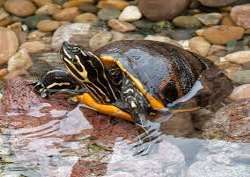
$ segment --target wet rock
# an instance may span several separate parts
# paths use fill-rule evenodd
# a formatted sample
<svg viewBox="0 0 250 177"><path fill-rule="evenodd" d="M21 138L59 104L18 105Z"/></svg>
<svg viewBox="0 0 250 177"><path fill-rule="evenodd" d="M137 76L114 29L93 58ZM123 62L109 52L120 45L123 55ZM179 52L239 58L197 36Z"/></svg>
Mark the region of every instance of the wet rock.
<svg viewBox="0 0 250 177"><path fill-rule="evenodd" d="M82 12L87 12L96 14L98 12L98 8L94 5L92 4L82 4L84 5L80 5L79 8Z"/></svg>
<svg viewBox="0 0 250 177"><path fill-rule="evenodd" d="M77 7L81 5L86 4L92 3L95 1L93 0L73 0L71 1L65 2L63 5L64 8L73 7Z"/></svg>
<svg viewBox="0 0 250 177"><path fill-rule="evenodd" d="M196 37L192 38L189 42L189 46L192 51L200 55L205 57L205 55L206 57L210 48L211 44L203 38L201 37Z"/></svg>
<svg viewBox="0 0 250 177"><path fill-rule="evenodd" d="M239 64L243 64L249 62L250 62L250 51L240 51L236 52L229 54L224 57L221 58L221 61L226 61Z"/></svg>
<svg viewBox="0 0 250 177"><path fill-rule="evenodd" d="M115 31L111 31L112 35L112 42L116 41L123 40L126 38L126 35L123 33Z"/></svg>
<svg viewBox="0 0 250 177"><path fill-rule="evenodd" d="M104 1L99 1L97 7L100 8L113 8L121 10L128 6L129 5L128 2L127 2L123 0L106 0Z"/></svg>
<svg viewBox="0 0 250 177"><path fill-rule="evenodd" d="M79 39L79 35L81 39L86 39L87 41L90 37L90 29L91 25L90 24L82 23L76 23L72 24L64 25L58 28L54 33L52 39L52 47L56 50L58 50L61 46L64 40L65 41L70 41L70 39L77 35ZM82 43L84 47L88 47L88 43L84 42L86 43Z"/></svg>
<svg viewBox="0 0 250 177"><path fill-rule="evenodd" d="M202 26L201 22L194 16L179 16L175 18L174 18L173 22L175 26L183 28L198 28Z"/></svg>
<svg viewBox="0 0 250 177"><path fill-rule="evenodd" d="M8 76L7 74L6 78L12 78L17 76L20 75L27 73L26 70L30 68L32 65L31 57L30 57L28 53L25 49L22 49L19 51L9 59L8 64Z"/></svg>
<svg viewBox="0 0 250 177"><path fill-rule="evenodd" d="M250 98L250 84L245 84L240 86L239 86L234 89L230 96L231 99L236 101L238 100Z"/></svg>
<svg viewBox="0 0 250 177"><path fill-rule="evenodd" d="M2 8L0 8L0 21L5 19L5 18L9 17L9 14Z"/></svg>
<svg viewBox="0 0 250 177"><path fill-rule="evenodd" d="M220 20L221 22L222 16L220 13L209 13L207 14L198 14L194 16L199 19L201 22L202 23L207 26L211 26L219 24Z"/></svg>
<svg viewBox="0 0 250 177"><path fill-rule="evenodd" d="M237 1L238 0L197 0L202 3L202 5L210 7L219 7L229 5Z"/></svg>
<svg viewBox="0 0 250 177"><path fill-rule="evenodd" d="M230 16L231 15L224 15L221 22L221 25L234 26L236 26L234 22Z"/></svg>
<svg viewBox="0 0 250 177"><path fill-rule="evenodd" d="M36 11L36 7L31 1L27 0L7 0L4 5L6 11L7 11L17 16L24 17L31 15Z"/></svg>
<svg viewBox="0 0 250 177"><path fill-rule="evenodd" d="M119 11L121 10L109 8L103 8L105 9L101 9L98 13L98 17L102 20L106 20L104 21L114 19L118 18L121 12Z"/></svg>
<svg viewBox="0 0 250 177"><path fill-rule="evenodd" d="M18 38L17 38L16 34L12 31L6 28L4 28L0 27L0 41L3 41L1 42L0 43L0 65L6 63L11 56L16 52L19 46Z"/></svg>
<svg viewBox="0 0 250 177"><path fill-rule="evenodd" d="M138 4L139 6L140 11L142 12L144 16L151 20L157 21L162 20L171 20L175 17L183 12L187 7L190 1L188 0L177 0L179 1L173 0L168 0L167 4L165 0L139 0Z"/></svg>
<svg viewBox="0 0 250 177"><path fill-rule="evenodd" d="M52 4L53 2L53 0L30 0L33 2L39 7L43 6L47 4Z"/></svg>
<svg viewBox="0 0 250 177"><path fill-rule="evenodd" d="M80 14L80 13L77 7L69 7L71 8L66 8L59 11L53 14L53 18L56 20L61 21L73 21L74 18Z"/></svg>
<svg viewBox="0 0 250 177"><path fill-rule="evenodd" d="M54 3L61 5L62 5L68 0L53 0Z"/></svg>
<svg viewBox="0 0 250 177"><path fill-rule="evenodd" d="M57 21L51 20L41 20L37 25L37 29L43 32L51 32L57 29L60 25L61 24Z"/></svg>
<svg viewBox="0 0 250 177"><path fill-rule="evenodd" d="M92 50L95 50L109 43L110 41L111 43L112 37L112 33L108 32L100 32L98 33L91 38L89 42L89 45Z"/></svg>
<svg viewBox="0 0 250 177"><path fill-rule="evenodd" d="M0 69L0 79L4 78L8 73L8 72L7 68L2 68L4 69ZM0 92L0 94L1 95L0 98L0 102L1 100L2 97L1 96L2 96Z"/></svg>
<svg viewBox="0 0 250 177"><path fill-rule="evenodd" d="M29 41L31 42L26 42L21 45L20 48L22 48L26 49L28 53L32 54L37 53L48 51L49 49L48 44L47 46L44 42L40 41Z"/></svg>
<svg viewBox="0 0 250 177"><path fill-rule="evenodd" d="M149 35L143 39L145 40L149 40L163 42L167 43L180 47L182 47L178 42L170 38L165 36L153 35Z"/></svg>
<svg viewBox="0 0 250 177"><path fill-rule="evenodd" d="M231 11L230 16L231 14L231 17L235 23L239 26L241 26L247 29L248 28L250 28L250 18L249 20L250 12L250 4L246 4L244 5L234 6Z"/></svg>
<svg viewBox="0 0 250 177"><path fill-rule="evenodd" d="M212 45L209 49L208 55L212 56L211 55L221 56L225 56L226 52L226 47L222 45Z"/></svg>
<svg viewBox="0 0 250 177"><path fill-rule="evenodd" d="M114 19L108 21L108 26L112 28L114 30L120 32L129 32L134 31L136 30L135 26L130 23L123 21L121 21Z"/></svg>
<svg viewBox="0 0 250 177"><path fill-rule="evenodd" d="M40 7L36 12L37 15L53 15L53 14L58 12L58 10L59 12L61 8L62 7L56 4L45 4L45 5Z"/></svg>
<svg viewBox="0 0 250 177"><path fill-rule="evenodd" d="M244 33L244 29L240 27L231 26L219 25L221 26L216 26L210 27L206 29L205 28L201 35L211 43L214 44L225 44L230 41L234 40L238 40L242 38Z"/></svg>
<svg viewBox="0 0 250 177"><path fill-rule="evenodd" d="M250 84L250 70L244 70L236 72L235 71L233 78L232 78L234 82L241 84Z"/></svg>
<svg viewBox="0 0 250 177"><path fill-rule="evenodd" d="M28 34L27 39L31 41L40 40L47 35L46 34L46 33L36 30L37 31L34 31Z"/></svg>
<svg viewBox="0 0 250 177"><path fill-rule="evenodd" d="M120 15L119 18L120 21L125 21L130 22L139 20L142 16L141 12L140 11L137 6L129 6L125 8Z"/></svg>
<svg viewBox="0 0 250 177"><path fill-rule="evenodd" d="M35 16L30 16L25 18L25 19L22 20L23 23L28 26L29 29L36 29L38 23L42 20L50 19L50 17L46 15L33 15Z"/></svg>
<svg viewBox="0 0 250 177"><path fill-rule="evenodd" d="M77 23L93 23L97 21L97 16L95 14L91 13L85 13L81 14L75 17L74 22Z"/></svg>
<svg viewBox="0 0 250 177"><path fill-rule="evenodd" d="M195 36L195 29L175 29L173 30L169 30L166 32L168 36L176 40L186 40L191 38Z"/></svg>

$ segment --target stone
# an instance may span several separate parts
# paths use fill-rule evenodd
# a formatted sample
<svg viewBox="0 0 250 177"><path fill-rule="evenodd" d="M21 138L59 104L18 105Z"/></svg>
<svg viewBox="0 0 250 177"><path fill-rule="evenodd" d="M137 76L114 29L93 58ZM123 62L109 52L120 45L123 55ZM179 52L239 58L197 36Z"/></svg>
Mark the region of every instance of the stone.
<svg viewBox="0 0 250 177"><path fill-rule="evenodd" d="M194 16L199 20L200 20L200 22L207 26L211 26L219 24L222 18L222 15L219 13L210 13L206 14L198 14Z"/></svg>
<svg viewBox="0 0 250 177"><path fill-rule="evenodd" d="M235 88L234 89L230 96L228 97L231 99L235 101L239 101L238 100L250 98L250 84L243 84L245 85L241 85Z"/></svg>
<svg viewBox="0 0 250 177"><path fill-rule="evenodd" d="M47 4L52 4L53 3L52 0L30 0L32 1L39 7L43 6Z"/></svg>
<svg viewBox="0 0 250 177"><path fill-rule="evenodd" d="M197 1L201 2L202 5L210 7L217 7L226 6L231 4L237 1L238 0L199 0Z"/></svg>
<svg viewBox="0 0 250 177"><path fill-rule="evenodd" d="M112 42L126 39L126 38L125 34L117 31L111 31L112 35Z"/></svg>
<svg viewBox="0 0 250 177"><path fill-rule="evenodd" d="M200 28L202 25L200 21L194 16L179 16L175 18L174 18L173 22L175 26L183 28Z"/></svg>
<svg viewBox="0 0 250 177"><path fill-rule="evenodd" d="M61 21L73 21L74 18L80 14L80 13L77 7L69 7L71 8L66 8L61 10L56 13L53 14L53 18L56 20Z"/></svg>
<svg viewBox="0 0 250 177"><path fill-rule="evenodd" d="M38 23L42 20L50 19L50 17L46 15L33 15L35 16L30 16L25 18L25 19L22 20L23 23L28 26L29 29L36 29Z"/></svg>
<svg viewBox="0 0 250 177"><path fill-rule="evenodd" d="M96 15L92 13L85 13L81 14L75 17L74 22L77 23L93 23L97 21L98 20Z"/></svg>
<svg viewBox="0 0 250 177"><path fill-rule="evenodd" d="M51 32L56 30L60 25L61 24L57 21L51 20L41 20L37 25L37 29L43 32Z"/></svg>
<svg viewBox="0 0 250 177"><path fill-rule="evenodd" d="M110 41L111 43L112 37L112 33L108 32L100 32L98 33L91 38L89 42L89 45L92 50L95 50L109 43Z"/></svg>
<svg viewBox="0 0 250 177"><path fill-rule="evenodd" d="M228 15L224 15L221 22L221 25L234 26L236 26L234 22L230 16L231 15L226 14Z"/></svg>
<svg viewBox="0 0 250 177"><path fill-rule="evenodd" d="M238 71L233 74L232 80L237 83L242 84L250 84L250 70L241 70L243 71Z"/></svg>
<svg viewBox="0 0 250 177"><path fill-rule="evenodd" d="M31 54L40 53L46 51L50 50L49 49L48 44L47 46L44 42L40 41L28 41L30 42L26 42L21 45L20 48L23 49L23 48L26 49L27 52Z"/></svg>
<svg viewBox="0 0 250 177"><path fill-rule="evenodd" d="M117 9L122 10L129 5L128 2L127 2L123 0L106 0L104 1L99 1L97 7L100 8L113 8Z"/></svg>
<svg viewBox="0 0 250 177"><path fill-rule="evenodd" d="M8 70L5 68L1 69L0 70L0 79L1 79L7 75L8 74ZM0 99L1 101L1 96Z"/></svg>
<svg viewBox="0 0 250 177"><path fill-rule="evenodd" d="M202 37L195 37L191 39L190 38L189 45L189 46L192 52L194 52L202 56L206 57L210 48L211 44L206 40Z"/></svg>
<svg viewBox="0 0 250 177"><path fill-rule="evenodd" d="M209 49L208 55L224 56L225 56L226 52L226 47L222 45L212 45Z"/></svg>
<svg viewBox="0 0 250 177"><path fill-rule="evenodd" d="M165 36L155 35L148 35L148 36L143 39L145 40L149 40L161 42L168 43L174 45L178 47L182 47L178 42L170 38Z"/></svg>
<svg viewBox="0 0 250 177"><path fill-rule="evenodd" d="M60 5L54 4L46 4L42 6L38 9L37 8L36 14L39 15L53 15L53 14L58 12L59 10L60 12L61 7Z"/></svg>
<svg viewBox="0 0 250 177"><path fill-rule="evenodd" d="M127 6L122 12L119 17L120 22L121 21L125 21L130 22L139 20L142 16L142 15L140 11L137 6Z"/></svg>
<svg viewBox="0 0 250 177"><path fill-rule="evenodd" d="M239 26L243 27L247 29L248 28L250 28L250 18L249 20L250 12L250 4L246 4L244 5L234 6L231 11L230 15L234 22Z"/></svg>
<svg viewBox="0 0 250 177"><path fill-rule="evenodd" d="M227 61L225 62L230 62L238 64L243 64L249 62L250 62L250 51L237 51L239 52L235 52L227 55L221 58L221 59L222 62Z"/></svg>
<svg viewBox="0 0 250 177"><path fill-rule="evenodd" d="M28 34L27 39L31 41L41 40L42 38L46 36L46 33L36 30L37 31L33 31Z"/></svg>
<svg viewBox="0 0 250 177"><path fill-rule="evenodd" d="M8 12L20 17L24 17L29 16L35 13L36 9L36 7L31 1L27 0L7 0L4 5L6 11L8 11Z"/></svg>
<svg viewBox="0 0 250 177"><path fill-rule="evenodd" d="M149 19L154 21L167 20L171 20L175 17L182 13L188 6L190 2L189 0L168 0L166 4L166 0L139 0L138 5L140 10L145 17Z"/></svg>
<svg viewBox="0 0 250 177"><path fill-rule="evenodd" d="M232 26L218 25L220 26L215 26L204 29L201 35L207 40L211 43L214 44L225 44L229 42L230 41L234 40L238 40L242 38L244 34L244 29L240 27Z"/></svg>
<svg viewBox="0 0 250 177"><path fill-rule="evenodd" d="M0 8L0 21L10 16L9 15L3 8Z"/></svg>
<svg viewBox="0 0 250 177"><path fill-rule="evenodd" d="M8 76L7 74L6 78L12 78L26 73L26 70L32 66L32 62L31 58L28 53L25 49L21 49L14 55L9 59L8 64L7 71L8 69Z"/></svg>
<svg viewBox="0 0 250 177"><path fill-rule="evenodd" d="M88 12L92 13L97 14L98 10L98 9L95 5L91 4L82 4L84 5L80 5L79 8L81 12Z"/></svg>
<svg viewBox="0 0 250 177"><path fill-rule="evenodd" d="M67 24L59 27L54 33L52 39L52 45L53 49L58 50L61 46L64 40L65 41L70 41L70 40L72 37L77 35L79 39L79 35L81 39L89 40L90 36L90 29L91 25L86 23L75 23L73 24ZM88 47L88 43L87 46L85 41L85 45L82 46L87 47Z"/></svg>
<svg viewBox="0 0 250 177"><path fill-rule="evenodd" d="M16 35L13 31L6 28L4 28L0 27L0 41L3 41L1 42L0 43L0 65L5 64L9 59L17 50L19 46L19 44L18 39Z"/></svg>
<svg viewBox="0 0 250 177"><path fill-rule="evenodd" d="M108 21L109 20L118 18L121 12L120 11L120 10L112 8L103 8L105 9L101 9L98 13L98 17L102 20Z"/></svg>
<svg viewBox="0 0 250 177"><path fill-rule="evenodd" d="M136 30L135 26L129 23L124 21L121 21L114 19L108 21L108 26L112 28L114 30L120 32L129 32L134 31Z"/></svg>
<svg viewBox="0 0 250 177"><path fill-rule="evenodd" d="M66 2L68 1L66 0L53 0L53 2L57 4L62 5Z"/></svg>
<svg viewBox="0 0 250 177"><path fill-rule="evenodd" d="M77 7L81 5L86 4L92 3L95 1L91 0L70 0L72 1L68 1L63 4L64 9L65 8L72 7Z"/></svg>
<svg viewBox="0 0 250 177"><path fill-rule="evenodd" d="M173 29L175 30L170 30L166 31L167 36L171 37L172 39L179 40L187 40L195 36L195 29Z"/></svg>

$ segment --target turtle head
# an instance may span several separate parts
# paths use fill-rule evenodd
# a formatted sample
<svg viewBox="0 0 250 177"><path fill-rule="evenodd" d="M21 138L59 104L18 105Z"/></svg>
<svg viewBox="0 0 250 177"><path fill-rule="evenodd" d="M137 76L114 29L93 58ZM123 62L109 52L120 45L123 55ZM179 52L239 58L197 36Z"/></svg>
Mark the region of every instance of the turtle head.
<svg viewBox="0 0 250 177"><path fill-rule="evenodd" d="M115 98L114 87L111 85L109 76L107 78L107 73L102 62L100 58L95 55L91 52L85 50L78 45L71 44L67 42L63 42L62 46L60 50L60 56L61 58L64 62L68 70L71 74L73 76L79 81L83 84L85 84L88 88L93 94L99 100L103 102L109 102L113 100L114 102Z"/></svg>

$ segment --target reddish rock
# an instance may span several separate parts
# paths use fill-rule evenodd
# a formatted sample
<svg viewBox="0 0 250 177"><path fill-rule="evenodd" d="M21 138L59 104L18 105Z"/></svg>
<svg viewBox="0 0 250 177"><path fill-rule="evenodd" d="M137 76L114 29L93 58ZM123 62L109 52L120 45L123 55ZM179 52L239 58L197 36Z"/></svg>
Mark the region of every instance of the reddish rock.
<svg viewBox="0 0 250 177"><path fill-rule="evenodd" d="M250 4L246 4L244 5L234 6L231 11L230 16L231 14L231 17L235 23L239 26L241 26L247 29L250 28Z"/></svg>
<svg viewBox="0 0 250 177"><path fill-rule="evenodd" d="M183 12L188 6L190 1L188 0L167 0L169 1L163 0L139 0L139 8L141 12L142 12L144 16L151 20L157 21L162 20L170 20L172 19Z"/></svg>
<svg viewBox="0 0 250 177"><path fill-rule="evenodd" d="M231 3L238 1L236 0L197 0L202 3L202 5L210 7L219 7L228 5L233 4Z"/></svg>

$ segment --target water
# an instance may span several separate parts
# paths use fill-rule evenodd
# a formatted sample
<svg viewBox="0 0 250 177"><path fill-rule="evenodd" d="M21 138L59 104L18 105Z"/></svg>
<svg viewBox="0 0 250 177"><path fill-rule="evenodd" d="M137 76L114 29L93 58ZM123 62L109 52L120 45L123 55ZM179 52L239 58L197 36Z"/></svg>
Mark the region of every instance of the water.
<svg viewBox="0 0 250 177"><path fill-rule="evenodd" d="M33 108L25 115L7 113L0 121L8 118L8 124L1 128L0 145L0 177L19 177L23 176L32 177L69 177L80 176L131 177L219 177L250 177L250 144L224 142L226 141L177 138L161 133L159 129L156 132L161 141L157 143L151 143L149 153L145 155L135 155L137 148L133 148L135 137L139 136L135 132L131 131L134 125L124 122L112 123L108 120L96 116L95 120L89 119L82 109L78 106L71 110L57 109L51 109L47 112L39 110L52 106L49 104L43 104ZM49 115L50 119L40 120ZM102 125L97 125L99 120ZM161 125L155 121L155 125Z"/></svg>

